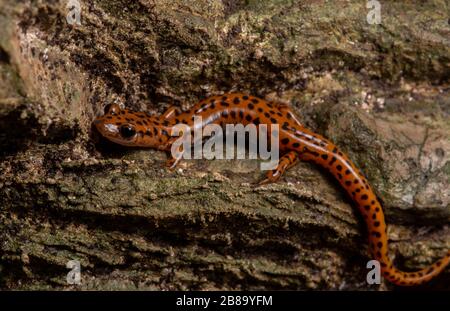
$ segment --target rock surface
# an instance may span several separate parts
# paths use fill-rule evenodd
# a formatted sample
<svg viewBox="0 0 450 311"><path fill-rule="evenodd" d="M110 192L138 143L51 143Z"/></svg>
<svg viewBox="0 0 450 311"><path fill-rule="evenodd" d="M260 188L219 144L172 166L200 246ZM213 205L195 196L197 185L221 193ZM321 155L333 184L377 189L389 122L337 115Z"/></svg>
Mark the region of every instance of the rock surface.
<svg viewBox="0 0 450 311"><path fill-rule="evenodd" d="M290 170L280 183L256 188L253 183L263 177L255 161L186 161L173 173L163 168L165 154L149 150L129 150L102 141L91 130L91 122L107 103L117 102L133 109L160 112L173 103L185 109L202 97L237 90L290 104L307 126L335 142L362 169L384 203L391 241L390 251L398 266L407 270L418 269L441 257L450 247L450 35L448 1L382 2L382 25L368 25L365 1L212 0L208 1L152 0L81 1L81 25L69 25L67 1L0 0L0 289L320 289L363 290L394 289L390 284L368 285L366 281L367 246L365 228L352 203L328 174L305 162ZM67 261L79 259L82 269L82 285L66 285ZM450 270L424 288L450 289Z"/></svg>

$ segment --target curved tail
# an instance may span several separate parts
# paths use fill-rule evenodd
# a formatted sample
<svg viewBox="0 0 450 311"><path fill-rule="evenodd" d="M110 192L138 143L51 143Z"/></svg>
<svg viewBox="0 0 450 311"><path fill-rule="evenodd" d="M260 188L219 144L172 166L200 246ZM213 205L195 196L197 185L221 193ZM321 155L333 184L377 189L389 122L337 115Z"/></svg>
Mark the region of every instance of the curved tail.
<svg viewBox="0 0 450 311"><path fill-rule="evenodd" d="M384 278L397 285L404 286L413 286L421 284L430 280L439 274L450 262L450 249L445 256L428 267L414 272L405 272L394 267L392 262L388 256L388 244L387 229L380 203L376 198L369 186L356 200L364 216L368 228L369 236L369 246L372 257L380 262L382 274ZM367 200L362 199L365 194L370 198Z"/></svg>
<svg viewBox="0 0 450 311"><path fill-rule="evenodd" d="M326 139L305 129L302 129L302 135L308 133L312 139L302 147L302 150L298 150L300 157L304 160L315 162L332 173L347 192L358 205L367 225L369 236L369 246L371 253L380 263L383 277L395 284L403 286L414 286L428 281L440 273L450 262L450 249L444 257L428 267L415 272L403 272L394 267L392 262L388 256L388 244L387 229L384 214L381 206L379 202L366 179L345 154L338 150L336 146Z"/></svg>
<svg viewBox="0 0 450 311"><path fill-rule="evenodd" d="M442 272L450 262L450 251L445 256L428 267L415 272L406 272L399 270L393 266L389 259L387 259L387 262L380 260L381 265L385 264L385 268L382 267L382 272L384 277L388 279L392 283L403 286L413 286L421 284L427 282Z"/></svg>

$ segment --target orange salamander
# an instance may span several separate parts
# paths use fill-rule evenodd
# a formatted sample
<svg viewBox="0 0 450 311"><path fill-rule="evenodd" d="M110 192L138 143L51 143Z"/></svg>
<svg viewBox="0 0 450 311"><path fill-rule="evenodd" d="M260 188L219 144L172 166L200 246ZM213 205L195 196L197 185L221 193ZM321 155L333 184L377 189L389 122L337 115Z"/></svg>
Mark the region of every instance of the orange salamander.
<svg viewBox="0 0 450 311"><path fill-rule="evenodd" d="M428 281L443 271L450 261L450 251L441 259L430 266L415 272L406 272L396 269L388 256L388 243L387 230L383 210L377 198L367 180L346 155L337 148L332 142L302 126L287 105L268 102L259 98L238 93L231 93L204 99L184 113L175 107L171 107L162 116L153 116L143 112L133 112L126 109L121 109L117 104L110 104L105 107L105 114L94 121L95 126L102 136L118 144L127 146L148 147L166 151L170 151L171 145L177 137L170 136L171 129L174 125L183 123L190 127L194 125L194 116L201 116L203 121L202 127L208 124L218 124L222 126L226 124L279 124L279 144L280 158L277 168L268 172L266 179L261 183L276 182L288 168L292 166L300 160L311 161L323 167L333 175L357 205L365 220L368 230L370 251L374 259L379 260L383 277L396 285L405 286L414 286ZM172 168L177 164L177 160L171 158L168 163Z"/></svg>

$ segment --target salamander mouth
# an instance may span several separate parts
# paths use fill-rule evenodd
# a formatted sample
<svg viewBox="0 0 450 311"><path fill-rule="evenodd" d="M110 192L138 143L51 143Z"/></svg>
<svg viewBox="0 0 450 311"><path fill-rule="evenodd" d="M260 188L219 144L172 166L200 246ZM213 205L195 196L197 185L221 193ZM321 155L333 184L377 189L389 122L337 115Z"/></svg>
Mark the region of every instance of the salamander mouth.
<svg viewBox="0 0 450 311"><path fill-rule="evenodd" d="M106 120L102 118L94 120L93 124L96 131L102 137L108 140L121 145L126 146L136 146L136 136L134 135L128 138L121 136L121 127L115 124L105 122Z"/></svg>

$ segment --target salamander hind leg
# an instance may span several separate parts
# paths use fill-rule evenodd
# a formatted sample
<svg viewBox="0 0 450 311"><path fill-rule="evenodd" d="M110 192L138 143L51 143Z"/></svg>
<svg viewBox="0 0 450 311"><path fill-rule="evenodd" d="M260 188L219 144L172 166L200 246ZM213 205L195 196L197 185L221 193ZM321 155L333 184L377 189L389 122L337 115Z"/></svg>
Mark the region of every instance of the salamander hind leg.
<svg viewBox="0 0 450 311"><path fill-rule="evenodd" d="M279 180L286 170L295 165L299 160L298 153L294 151L289 151L289 152L283 155L279 160L278 165L275 169L268 172L265 179L258 183L261 185L275 182Z"/></svg>

